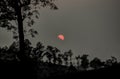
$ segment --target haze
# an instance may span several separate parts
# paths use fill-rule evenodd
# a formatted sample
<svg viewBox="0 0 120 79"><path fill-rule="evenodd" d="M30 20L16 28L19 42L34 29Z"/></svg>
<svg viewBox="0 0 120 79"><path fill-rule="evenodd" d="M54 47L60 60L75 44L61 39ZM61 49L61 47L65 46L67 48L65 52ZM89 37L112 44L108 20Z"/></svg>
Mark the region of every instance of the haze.
<svg viewBox="0 0 120 79"><path fill-rule="evenodd" d="M40 11L40 19L35 22L37 23L33 26L39 33L39 35L34 38L29 37L29 36L25 38L29 38L33 44L34 46L36 42L41 41L45 46L50 45L55 46L64 52L65 51L70 50L71 48L75 56L76 55L81 54L79 55L85 54L89 54L91 58L96 57L100 57L98 58L105 59L110 58L110 56L114 56L118 58L119 60L120 54L120 31L119 33L120 27L120 0L57 0L56 3L56 4L59 8L59 10L54 11L47 8L42 8ZM5 31L5 30L0 28L0 46L9 45L12 43L12 33L10 32ZM65 40L63 41L57 39L57 35L60 35L58 34L62 34L65 36Z"/></svg>

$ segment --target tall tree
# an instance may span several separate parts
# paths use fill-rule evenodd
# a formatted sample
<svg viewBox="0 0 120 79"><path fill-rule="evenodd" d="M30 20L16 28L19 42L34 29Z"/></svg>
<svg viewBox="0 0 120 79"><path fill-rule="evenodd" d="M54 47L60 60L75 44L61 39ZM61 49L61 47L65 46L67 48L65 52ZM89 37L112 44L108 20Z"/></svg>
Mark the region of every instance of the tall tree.
<svg viewBox="0 0 120 79"><path fill-rule="evenodd" d="M22 61L23 61L27 58L26 57L24 53L24 34L25 30L23 26L24 21L27 19L28 26L32 26L34 24L34 20L33 20L32 16L36 16L34 17L38 18L38 10L41 6L42 7L50 6L51 9L57 9L56 5L52 2L55 0L0 0L0 13L1 11L0 16L0 27L6 28L8 30L12 30L15 35L18 33L15 31L18 31L19 44L20 52L18 54L19 59ZM35 36L33 35L37 33L37 32L31 29L29 31L32 36ZM13 21L17 22L17 27L13 24L12 23ZM16 37L17 36L13 37L16 38Z"/></svg>

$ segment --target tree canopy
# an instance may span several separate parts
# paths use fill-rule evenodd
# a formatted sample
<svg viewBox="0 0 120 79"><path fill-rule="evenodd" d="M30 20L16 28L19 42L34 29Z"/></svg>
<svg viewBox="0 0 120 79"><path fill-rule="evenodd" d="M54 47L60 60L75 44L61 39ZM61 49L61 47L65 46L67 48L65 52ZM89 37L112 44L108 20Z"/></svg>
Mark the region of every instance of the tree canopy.
<svg viewBox="0 0 120 79"><path fill-rule="evenodd" d="M24 60L26 58L24 54L24 36L26 32L26 30L24 28L24 22L22 22L26 20L27 26L31 27L35 22L34 23L34 18L32 17L39 18L39 14L38 9L42 8L40 7L45 7L49 6L51 8L49 9L54 9L54 10L58 9L56 5L54 3L55 0L0 0L0 27L5 28L8 30L11 30L13 33L14 38L17 39L18 37L19 41L19 45L20 53L19 51L18 55L21 60L23 59ZM31 35L33 38L36 33L37 35L37 30L36 32L33 28L29 29L28 31ZM16 24L13 24L13 22L16 22Z"/></svg>

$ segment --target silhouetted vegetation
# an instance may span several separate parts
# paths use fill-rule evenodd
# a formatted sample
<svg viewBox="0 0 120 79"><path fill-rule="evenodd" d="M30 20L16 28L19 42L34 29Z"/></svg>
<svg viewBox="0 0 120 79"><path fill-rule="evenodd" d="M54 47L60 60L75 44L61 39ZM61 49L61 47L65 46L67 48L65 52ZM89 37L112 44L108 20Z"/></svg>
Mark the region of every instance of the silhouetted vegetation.
<svg viewBox="0 0 120 79"><path fill-rule="evenodd" d="M55 10L58 9L56 5L54 3L53 4L54 0L0 0L0 27L5 28L8 30L12 30L10 31L13 32L13 38L16 39L9 47L5 46L4 47L0 47L0 74L1 72L0 78L7 79L5 78L9 76L10 79L31 79L50 78L54 78L59 77L57 78L62 78L61 75L67 76L71 74L73 74L73 76L77 76L75 75L77 72L78 76L77 74L78 78L79 73L83 75L82 76L86 74L98 72L102 72L111 68L114 70L115 68L119 69L119 63L116 58L112 56L111 59L105 60L107 61L102 61L98 58L97 57L92 60L89 60L88 57L90 55L82 54L84 55L79 55L74 58L73 56L74 52L71 51L73 50L69 50L65 52L61 52L57 47L54 47L49 45L46 47L40 42L37 43L35 47L32 46L30 41L28 39L24 39L24 37L26 34L30 34L33 38L37 33L38 35L37 31L30 27L35 23L34 19L36 18L39 18L39 14L38 10L40 7L44 7L49 6L50 8ZM24 26L24 20L30 28L31 29L25 29ZM75 63L73 60L76 59L76 65L72 64ZM13 21L18 23L15 24L11 24L14 22ZM91 68L93 69L88 69Z"/></svg>
<svg viewBox="0 0 120 79"><path fill-rule="evenodd" d="M37 63L36 62L36 61L31 60L30 56L29 56L31 52L32 49L30 45L30 42L27 40L24 39L24 36L27 32L27 34L29 33L33 38L37 33L38 35L37 30L36 32L33 28L25 29L24 26L24 21L26 22L27 26L31 27L35 22L34 20L35 18L39 18L39 12L38 10L42 7L50 6L49 7L51 8L49 9L54 9L54 10L58 9L56 5L52 2L54 2L54 0L0 0L0 27L5 28L8 30L11 30L13 33L13 38L20 41L17 42L19 42L18 46L19 48L16 54L17 54L17 56L15 55L16 56L19 61L20 59L21 65L27 64L30 68L31 65L31 69L33 68L33 64ZM3 54L3 50L4 52L8 54L3 56L3 59L5 59L6 59L7 62L8 57L7 58L7 60L6 57L4 58L4 56L5 56L9 56L12 57L13 55L12 53L16 50L7 49L9 50L6 49L8 48L2 48L2 52ZM54 63L56 63L56 60L54 55ZM36 54L34 57L34 60L36 60ZM29 67L22 66L26 69ZM35 51L36 51L36 49L34 50ZM8 50L10 51L9 53ZM25 42L23 41L25 40ZM34 52L36 53L38 52L36 52ZM15 23L17 24L14 24Z"/></svg>
<svg viewBox="0 0 120 79"><path fill-rule="evenodd" d="M115 57L111 56L111 58L105 61L100 61L102 60L96 57L91 60L88 59L88 56L90 55L85 54L76 56L75 58L72 57L73 53L72 50L68 50L67 52L61 52L58 48L51 46L45 46L40 42L37 43L35 47L31 46L31 42L27 39L23 42L25 42L25 52L26 56L28 56L31 60L35 62L31 64L30 62L30 65L28 60L26 64L26 62L21 64L20 60L17 56L17 54L19 51L19 42L13 42L9 47L5 46L4 47L0 47L0 62L3 66L1 66L1 67L3 71L6 70L6 72L11 69L8 68L12 68L10 72L12 72L16 69L15 71L19 72L22 71L21 73L23 73L31 78L31 73L36 79L43 78L47 78L51 77L52 78L58 76L65 75L73 73L91 72L95 73L93 71L97 70L97 71L109 68L109 67L113 67L119 65L119 63ZM25 65L27 69L23 70L23 72L20 68L24 68ZM73 59L77 62L76 63L72 61ZM6 67L3 67L4 65ZM74 63L76 64L73 64ZM31 69L32 68L34 69ZM28 74L30 75L27 75Z"/></svg>

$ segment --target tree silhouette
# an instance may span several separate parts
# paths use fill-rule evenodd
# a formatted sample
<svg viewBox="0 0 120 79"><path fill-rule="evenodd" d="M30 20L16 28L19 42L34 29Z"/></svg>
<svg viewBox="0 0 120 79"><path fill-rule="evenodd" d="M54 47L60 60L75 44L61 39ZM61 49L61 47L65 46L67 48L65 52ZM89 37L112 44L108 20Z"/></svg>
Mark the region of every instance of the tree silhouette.
<svg viewBox="0 0 120 79"><path fill-rule="evenodd" d="M111 56L111 58L106 60L105 62L105 66L109 67L110 66L116 65L118 62L117 63L117 58L116 58L113 56Z"/></svg>
<svg viewBox="0 0 120 79"><path fill-rule="evenodd" d="M87 57L89 56L85 54L81 56L81 67L86 70L87 69L89 65L89 61Z"/></svg>
<svg viewBox="0 0 120 79"><path fill-rule="evenodd" d="M73 56L72 50L70 50L67 52L70 60L70 64L72 64L72 54Z"/></svg>
<svg viewBox="0 0 120 79"><path fill-rule="evenodd" d="M27 57L30 57L31 52L33 47L31 46L31 42L27 39L25 39L24 44L24 50L25 48L24 52Z"/></svg>
<svg viewBox="0 0 120 79"><path fill-rule="evenodd" d="M0 27L7 28L7 30L12 30L14 34L18 33L15 31L18 31L19 43L20 52L18 54L19 59L22 61L23 61L27 58L24 53L24 34L25 30L23 26L23 21L26 20L28 24L26 25L31 26L34 24L34 21L32 17L33 16L37 18L38 18L38 10L41 6L42 7L50 6L50 8L55 10L56 9L57 9L56 5L52 2L55 0L0 0L0 13L1 11L0 16ZM29 31L32 36L35 36L33 35L37 33L37 32L31 29ZM14 21L18 22L17 23L17 27L14 27L16 26L11 23ZM16 38L17 38L17 36L13 37Z"/></svg>
<svg viewBox="0 0 120 79"><path fill-rule="evenodd" d="M103 63L99 58L95 57L90 63L90 66L95 69L100 69L103 65Z"/></svg>
<svg viewBox="0 0 120 79"><path fill-rule="evenodd" d="M118 62L116 57L112 56L111 55L112 61L113 64L117 64Z"/></svg>
<svg viewBox="0 0 120 79"><path fill-rule="evenodd" d="M36 47L34 48L32 53L34 54L32 54L35 60L38 61L38 60L41 61L42 61L42 60L44 53L44 47L42 43L40 42L39 41L36 45Z"/></svg>
<svg viewBox="0 0 120 79"><path fill-rule="evenodd" d="M68 64L68 56L69 58L68 52L64 52L63 57L62 57L65 62L66 67Z"/></svg>
<svg viewBox="0 0 120 79"><path fill-rule="evenodd" d="M9 48L7 52L10 54L8 55L12 61L14 60L17 61L20 59L17 59L17 54L19 51L19 46L17 41L16 41L12 43Z"/></svg>
<svg viewBox="0 0 120 79"><path fill-rule="evenodd" d="M71 65L72 63L72 54L73 56L72 50L68 50L70 51L64 52L63 56L63 60L64 60L66 65L68 65L68 62L69 60Z"/></svg>
<svg viewBox="0 0 120 79"><path fill-rule="evenodd" d="M4 72L9 71L8 75L9 73L10 75L11 71L14 71L14 73L11 73L15 75L15 73L22 75L23 76L19 79L23 78L36 79L38 79L34 77L37 77L39 74L39 78L42 78L51 77L51 75L60 76L62 74L68 74L68 75L73 73L74 74L79 73L77 74L81 74L92 73L90 74L98 72L100 72L100 73L107 70L107 72L110 68L114 70L115 69L119 68L119 64L117 60L117 58L113 57L112 55L110 59L109 59L104 62L102 62L99 58L95 57L94 59L89 62L87 53L82 55L82 56L79 55L74 58L77 60L77 64L78 68L76 70L76 68L72 63L73 63L72 60L70 65L69 67L68 64L68 60L73 58L72 57L71 50L67 51L62 54L58 48L51 46L47 46L46 50L45 48L41 42L38 42L36 45L36 47L32 47L31 44L31 42L27 39L25 39L24 44L26 57L27 56L36 61L37 61L37 65L36 63L29 64L29 60L26 64L26 62L22 62L25 64L19 64L21 63L17 61L20 61L18 57L17 59L17 54L19 51L19 43L16 41L12 43L9 47L5 46L4 47L0 47L0 63L2 66L0 65L0 68L1 72L6 71ZM43 56L46 56L48 59L49 63L42 61L41 63L41 61L43 58ZM89 66L95 69L95 70L90 71L86 71ZM82 67L84 72L80 71L79 70L80 67ZM61 60L64 60L66 65L63 66L62 62L64 62ZM22 71L22 73L18 72L21 71ZM38 63L39 61L40 60L40 63ZM107 66L109 68L106 68ZM81 65L80 63L81 60ZM107 69L102 69L105 68ZM12 62L12 66L11 64ZM21 67L22 65L22 69ZM105 65L106 67L104 67ZM101 67L101 71L100 69ZM4 67L5 66L7 67ZM97 70L98 69L100 70Z"/></svg>
<svg viewBox="0 0 120 79"><path fill-rule="evenodd" d="M62 65L62 60L63 54L58 54L58 56L57 60L59 65Z"/></svg>
<svg viewBox="0 0 120 79"><path fill-rule="evenodd" d="M77 66L79 70L80 64L80 57L81 59L80 55L79 55L75 57L77 61Z"/></svg>
<svg viewBox="0 0 120 79"><path fill-rule="evenodd" d="M56 54L61 51L57 48L52 46L47 46L47 53L49 53L48 56L53 57L53 63L56 64L57 59L57 55Z"/></svg>
<svg viewBox="0 0 120 79"><path fill-rule="evenodd" d="M18 47L18 43L17 42L13 42L9 47L6 46L0 49L0 60L4 61L8 63L10 62L14 62L18 61L17 56L18 51L19 51Z"/></svg>
<svg viewBox="0 0 120 79"><path fill-rule="evenodd" d="M6 62L7 61L8 53L9 52L7 52L9 48L6 46L4 48L3 46L0 50L0 61L2 62Z"/></svg>
<svg viewBox="0 0 120 79"><path fill-rule="evenodd" d="M53 58L52 54L47 51L45 54L45 55L48 59L48 62L51 63L52 63L51 60Z"/></svg>

